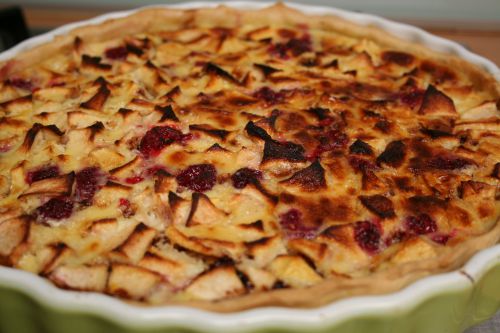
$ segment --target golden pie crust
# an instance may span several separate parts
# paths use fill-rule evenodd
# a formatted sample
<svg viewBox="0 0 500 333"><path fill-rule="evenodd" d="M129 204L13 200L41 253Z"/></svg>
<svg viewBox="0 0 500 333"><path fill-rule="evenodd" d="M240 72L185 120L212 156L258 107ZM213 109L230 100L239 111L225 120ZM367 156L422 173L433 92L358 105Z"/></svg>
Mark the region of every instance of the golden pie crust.
<svg viewBox="0 0 500 333"><path fill-rule="evenodd" d="M159 8L142 10L129 16L79 28L25 52L0 65L0 264L38 273L62 288L104 293L143 304L181 304L227 313L260 306L316 307L344 297L392 292L428 275L460 268L473 254L499 241L500 117L500 85L489 73L455 56L434 52L414 42L400 40L375 27L357 25L331 15L306 15L280 4L259 10L238 10L222 6L210 9L183 10Z"/></svg>

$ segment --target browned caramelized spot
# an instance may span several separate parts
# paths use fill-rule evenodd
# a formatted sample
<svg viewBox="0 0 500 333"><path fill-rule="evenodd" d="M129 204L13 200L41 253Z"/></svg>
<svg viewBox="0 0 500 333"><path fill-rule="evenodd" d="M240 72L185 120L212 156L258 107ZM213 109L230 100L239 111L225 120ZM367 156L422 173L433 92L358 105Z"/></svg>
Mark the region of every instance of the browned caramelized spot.
<svg viewBox="0 0 500 333"><path fill-rule="evenodd" d="M61 242L57 242L59 243L54 243L49 245L49 246L54 253L54 256L45 264L43 269L42 270L43 274L44 274L51 269L63 253L69 249L69 247L65 244Z"/></svg>
<svg viewBox="0 0 500 333"><path fill-rule="evenodd" d="M338 59L336 59L332 60L332 61L328 63L323 66L325 68L329 68L338 69L339 65L338 67Z"/></svg>
<svg viewBox="0 0 500 333"><path fill-rule="evenodd" d="M131 43L126 43L126 45L125 47L127 52L135 55L139 57L143 55L144 53L144 51L139 47Z"/></svg>
<svg viewBox="0 0 500 333"><path fill-rule="evenodd" d="M245 244L248 248L265 247L273 241L273 237L265 237L254 241L248 242L245 243Z"/></svg>
<svg viewBox="0 0 500 333"><path fill-rule="evenodd" d="M390 218L395 217L394 207L392 201L386 197L382 195L374 195L370 196L359 196L361 203L369 210L377 215L382 218Z"/></svg>
<svg viewBox="0 0 500 333"><path fill-rule="evenodd" d="M431 124L435 126L429 127L421 127L420 132L428 136L433 139L435 139L443 137L449 137L453 136L452 132L452 128L444 124Z"/></svg>
<svg viewBox="0 0 500 333"><path fill-rule="evenodd" d="M175 209L175 207L185 200L173 192L171 190L168 195L168 199L169 205L172 209Z"/></svg>
<svg viewBox="0 0 500 333"><path fill-rule="evenodd" d="M488 216L490 216L494 214L494 209L490 203L484 201L480 203L478 207L478 211L480 218L484 218ZM495 200L499 200L500 198L498 195Z"/></svg>
<svg viewBox="0 0 500 333"><path fill-rule="evenodd" d="M134 111L130 109L124 108L120 108L118 111L119 114L125 118L129 115L133 113Z"/></svg>
<svg viewBox="0 0 500 333"><path fill-rule="evenodd" d="M308 167L297 172L291 177L283 182L287 184L297 185L301 187L301 189L307 192L311 192L326 188L325 171L318 160L317 160Z"/></svg>
<svg viewBox="0 0 500 333"><path fill-rule="evenodd" d="M376 112L371 110L364 109L362 110L364 117L364 118L373 119L378 119L382 117L379 113Z"/></svg>
<svg viewBox="0 0 500 333"><path fill-rule="evenodd" d="M290 39L296 37L296 31L284 28L279 28L277 32L279 36L286 39Z"/></svg>
<svg viewBox="0 0 500 333"><path fill-rule="evenodd" d="M160 122L167 120L179 121L179 120L175 114L171 105L164 106L156 105L155 108L155 110L161 112L162 116L161 117Z"/></svg>
<svg viewBox="0 0 500 333"><path fill-rule="evenodd" d="M257 63L253 65L262 72L265 77L266 75L266 77L276 72L282 71L280 70L264 64L259 64Z"/></svg>
<svg viewBox="0 0 500 333"><path fill-rule="evenodd" d="M276 122L281 113L279 110L276 109L271 112L271 115L264 119L269 125L271 128L275 130L275 128Z"/></svg>
<svg viewBox="0 0 500 333"><path fill-rule="evenodd" d="M245 288L245 289L249 291L255 288L255 287L246 274L239 270L236 270L236 273L241 282Z"/></svg>
<svg viewBox="0 0 500 333"><path fill-rule="evenodd" d="M390 133L390 131L392 127L392 123L385 119L384 119L377 121L375 124L375 128L379 130L384 133Z"/></svg>
<svg viewBox="0 0 500 333"><path fill-rule="evenodd" d="M63 136L64 134L64 132L59 129L56 125L44 125L43 128L58 136Z"/></svg>
<svg viewBox="0 0 500 333"><path fill-rule="evenodd" d="M355 82L351 82L344 90L344 92L349 94L359 99L370 101L384 101L389 100L394 97L392 91L385 87L367 83Z"/></svg>
<svg viewBox="0 0 500 333"><path fill-rule="evenodd" d="M99 122L96 122L92 125L88 127L87 128L91 130L91 132L90 139L93 140L97 134L103 131L104 131L105 128L102 122L98 121Z"/></svg>
<svg viewBox="0 0 500 333"><path fill-rule="evenodd" d="M212 269L220 267L225 267L234 266L235 263L234 260L229 257L225 256L218 258L211 264L210 269Z"/></svg>
<svg viewBox="0 0 500 333"><path fill-rule="evenodd" d="M209 74L213 74L220 77L225 80L234 84L239 85L241 84L236 78L220 67L213 63L210 62L206 64L205 68L205 72Z"/></svg>
<svg viewBox="0 0 500 333"><path fill-rule="evenodd" d="M51 125L45 126L39 123L35 123L28 131L23 142L21 147L26 150L26 151L30 149L36 137L40 130L45 129L46 129L58 136L60 136L64 135L64 131L63 133L57 126L53 125Z"/></svg>
<svg viewBox="0 0 500 333"><path fill-rule="evenodd" d="M462 169L470 165L475 165L474 161L470 160L470 159L455 155L451 154L446 154L442 155L434 156L426 161L426 167L430 169L447 170L451 170Z"/></svg>
<svg viewBox="0 0 500 333"><path fill-rule="evenodd" d="M82 39L79 36L75 37L75 38L73 42L73 46L74 50L79 51L80 51L80 49L83 43Z"/></svg>
<svg viewBox="0 0 500 333"><path fill-rule="evenodd" d="M373 155L373 151L370 145L363 141L359 139L358 139L349 147L349 151L351 154L364 155Z"/></svg>
<svg viewBox="0 0 500 333"><path fill-rule="evenodd" d="M172 100L176 97L180 96L181 92L181 90L179 86L177 85L168 92L165 95L165 97L171 100Z"/></svg>
<svg viewBox="0 0 500 333"><path fill-rule="evenodd" d="M453 81L456 79L456 75L453 71L446 67L437 64L427 60L426 60L421 63L420 68L423 72L428 73L432 76L437 84L449 81Z"/></svg>
<svg viewBox="0 0 500 333"><path fill-rule="evenodd" d="M307 112L313 115L320 121L322 121L330 118L331 112L329 109L319 107L315 107L307 110Z"/></svg>
<svg viewBox="0 0 500 333"><path fill-rule="evenodd" d="M496 163L491 174L491 177L493 177L497 179L500 179L500 162Z"/></svg>
<svg viewBox="0 0 500 333"><path fill-rule="evenodd" d="M155 191L156 193L160 192L163 193L169 190L170 181L173 177L174 176L164 170L161 169L154 172L155 182Z"/></svg>
<svg viewBox="0 0 500 333"><path fill-rule="evenodd" d="M348 75L355 77L356 77L357 73L357 70L351 70L343 72L343 74Z"/></svg>
<svg viewBox="0 0 500 333"><path fill-rule="evenodd" d="M354 156L350 156L349 159L349 163L352 168L357 172L365 173L369 172L373 172L380 169L377 165L367 159L360 157Z"/></svg>
<svg viewBox="0 0 500 333"><path fill-rule="evenodd" d="M388 144L385 149L377 158L377 163L381 164L383 163L396 168L401 166L406 155L406 147L403 142L398 140L399 141L393 141Z"/></svg>
<svg viewBox="0 0 500 333"><path fill-rule="evenodd" d="M325 222L330 221L343 222L351 220L354 217L350 199L347 197L333 197L325 195L309 199L305 196L297 197L290 203L292 207L300 208L301 214L303 214L305 223L316 228L320 228ZM285 195L279 197L284 204L289 194Z"/></svg>
<svg viewBox="0 0 500 333"><path fill-rule="evenodd" d="M101 57L95 57L89 56L84 54L83 56L82 54L82 65L85 67L90 67L101 70L109 70L113 67L109 64L102 64L101 61Z"/></svg>
<svg viewBox="0 0 500 333"><path fill-rule="evenodd" d="M244 229L261 231L264 231L264 225L262 221L260 220L259 220L249 224L245 224L239 225Z"/></svg>
<svg viewBox="0 0 500 333"><path fill-rule="evenodd" d="M451 225L458 226L467 227L471 225L471 217L469 213L467 211L460 207L456 205L450 204L446 210L446 215L447 219Z"/></svg>
<svg viewBox="0 0 500 333"><path fill-rule="evenodd" d="M33 81L29 79L19 78L21 77L14 77L16 78L11 78L5 81L6 83L7 84L13 87L29 91L33 91L37 89Z"/></svg>
<svg viewBox="0 0 500 333"><path fill-rule="evenodd" d="M412 87L413 88L407 89L409 90L402 93L401 93L399 97L401 101L401 103L407 106L412 109L416 109L416 108L421 106L425 94L424 90Z"/></svg>
<svg viewBox="0 0 500 333"><path fill-rule="evenodd" d="M272 203L275 204L279 201L279 198L264 187L261 182L257 179L258 180L254 180L248 184L250 184L252 185Z"/></svg>
<svg viewBox="0 0 500 333"><path fill-rule="evenodd" d="M280 280L276 281L272 287L273 290L277 290L290 288L286 283Z"/></svg>
<svg viewBox="0 0 500 333"><path fill-rule="evenodd" d="M293 162L301 162L306 160L304 154L305 150L302 146L291 142L280 142L273 140L266 140L264 148L263 158L262 161L265 162L271 160L281 159Z"/></svg>
<svg viewBox="0 0 500 333"><path fill-rule="evenodd" d="M416 213L426 212L429 213L435 212L437 210L447 208L448 202L435 196L423 196L417 195L419 196L413 196L407 199L407 206L410 211Z"/></svg>
<svg viewBox="0 0 500 333"><path fill-rule="evenodd" d="M414 56L410 54L404 52L396 51L386 51L382 53L382 60L386 63L394 63L398 65L406 67L410 65L414 62Z"/></svg>
<svg viewBox="0 0 500 333"><path fill-rule="evenodd" d="M212 127L212 126L204 124L197 124L193 125L189 125L189 129L192 131L199 131L207 134L207 135L222 139L224 140L229 134L230 132L226 130L218 129Z"/></svg>
<svg viewBox="0 0 500 333"><path fill-rule="evenodd" d="M329 239L334 240L342 244L346 244L349 242L349 238L350 238L346 231L348 231L347 230L346 226L344 226L335 225L329 227L322 231L321 236L326 238Z"/></svg>
<svg viewBox="0 0 500 333"><path fill-rule="evenodd" d="M394 181L398 189L404 192L409 192L415 189L414 188L411 184L410 179L407 177L394 177Z"/></svg>
<svg viewBox="0 0 500 333"><path fill-rule="evenodd" d="M269 134L262 128L256 125L253 121L249 121L245 127L246 132L250 135L250 136L259 138L265 141L271 140L269 141L273 140Z"/></svg>
<svg viewBox="0 0 500 333"><path fill-rule="evenodd" d="M294 131L304 126L307 122L304 116L298 113L292 112L288 112L284 113L275 114L271 119L272 122L276 122L277 130L282 133ZM279 114L281 116L277 119Z"/></svg>
<svg viewBox="0 0 500 333"><path fill-rule="evenodd" d="M205 151L209 152L213 152L217 151L224 152L228 152L229 150L223 147L217 143L215 143Z"/></svg>
<svg viewBox="0 0 500 333"><path fill-rule="evenodd" d="M191 205L191 209L188 217L186 221L186 226L190 226L194 223L193 219L196 212L200 203L200 201L203 201L203 204L208 206L213 207L213 205L209 198L204 194L198 192L194 192L192 195ZM170 199L170 194L169 197Z"/></svg>
<svg viewBox="0 0 500 333"><path fill-rule="evenodd" d="M79 105L83 108L95 110L99 110L100 111L111 93L107 86L107 82L101 77L96 80L96 83L100 84L97 93L87 101L80 104L82 105Z"/></svg>
<svg viewBox="0 0 500 333"><path fill-rule="evenodd" d="M424 95L423 99L422 104L418 112L420 114L446 113L449 114L456 114L455 106L453 100L442 92L437 89L432 85L429 85Z"/></svg>
<svg viewBox="0 0 500 333"><path fill-rule="evenodd" d="M238 106L243 107L241 106L246 106L251 105L257 103L257 102L254 98L247 96L241 95L243 96L232 96L228 98L227 98L226 102L230 104L231 105Z"/></svg>
<svg viewBox="0 0 500 333"><path fill-rule="evenodd" d="M372 162L362 158L355 156L351 156L349 159L349 163L354 170L358 172L362 173L362 187L364 190L377 189L382 187L378 178L375 174L375 170L376 171L380 169L377 165Z"/></svg>
<svg viewBox="0 0 500 333"><path fill-rule="evenodd" d="M146 67L151 69L156 70L157 68L154 63L149 60L147 60L145 64ZM160 77L159 79L164 82L162 78Z"/></svg>
<svg viewBox="0 0 500 333"><path fill-rule="evenodd" d="M124 46L118 46L116 47L110 48L105 50L105 54L106 58L114 60L123 60L127 58L128 52L127 48Z"/></svg>
<svg viewBox="0 0 500 333"><path fill-rule="evenodd" d="M279 57L283 59L287 59L293 56L294 57L298 56L306 52L312 51L312 41L310 35L306 34L299 38L291 38L285 43L280 43L272 44L269 49L270 53Z"/></svg>
<svg viewBox="0 0 500 333"><path fill-rule="evenodd" d="M456 155L446 152L436 152L435 155L429 157L423 156L415 157L410 160L410 166L411 170L415 171L428 170L458 170L475 164L473 160Z"/></svg>

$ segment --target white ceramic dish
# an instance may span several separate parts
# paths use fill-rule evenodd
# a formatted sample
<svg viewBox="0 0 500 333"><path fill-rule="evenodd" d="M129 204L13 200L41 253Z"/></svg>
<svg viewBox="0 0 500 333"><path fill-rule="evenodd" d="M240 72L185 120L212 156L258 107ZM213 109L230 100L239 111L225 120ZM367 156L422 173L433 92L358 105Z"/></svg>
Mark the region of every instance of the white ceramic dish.
<svg viewBox="0 0 500 333"><path fill-rule="evenodd" d="M132 305L104 295L60 290L44 279L26 272L0 266L0 286L21 291L32 298L43 306L64 311L92 314L133 330L146 330L165 327L177 327L205 332L253 332L274 327L290 330L308 332L327 329L354 318L369 317L391 314L406 314L423 302L438 294L455 293L468 289L494 267L500 265L500 244L477 254L459 271L436 275L422 279L398 292L382 296L356 297L346 299L315 309L260 308L229 314L219 314L196 309L181 307L143 307ZM293 4L288 6L309 14L332 14L361 25L373 25L403 39L420 43L434 50L457 55L481 67L500 81L500 70L493 62L472 53L459 44L432 35L416 27L394 22L372 15L355 13L333 8ZM18 53L51 40L54 36L63 34L77 27L90 24L97 24L109 19L124 17L138 10L130 10L103 15L92 19L67 25L37 37L32 38L1 54L0 61L15 57ZM224 2L228 6L240 9L257 9L270 5L269 2ZM219 6L220 2L191 2L169 6L182 9ZM332 328L331 332L338 332Z"/></svg>

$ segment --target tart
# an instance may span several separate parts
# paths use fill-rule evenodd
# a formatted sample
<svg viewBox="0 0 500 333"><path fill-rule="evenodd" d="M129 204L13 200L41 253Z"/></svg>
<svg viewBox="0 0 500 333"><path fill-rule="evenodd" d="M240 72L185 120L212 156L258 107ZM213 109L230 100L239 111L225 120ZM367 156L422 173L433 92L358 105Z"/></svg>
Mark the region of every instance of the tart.
<svg viewBox="0 0 500 333"><path fill-rule="evenodd" d="M397 290L422 277L460 267L476 252L497 243L500 236L499 216L500 86L488 73L456 57L437 53L417 44L401 41L377 29L358 26L333 16L308 16L280 4L256 11L244 11L223 7L196 10L146 9L129 16L74 30L0 64L0 264L39 274L61 288L104 293L143 304L182 304L218 311L235 311L265 305L314 307L348 296L384 293Z"/></svg>

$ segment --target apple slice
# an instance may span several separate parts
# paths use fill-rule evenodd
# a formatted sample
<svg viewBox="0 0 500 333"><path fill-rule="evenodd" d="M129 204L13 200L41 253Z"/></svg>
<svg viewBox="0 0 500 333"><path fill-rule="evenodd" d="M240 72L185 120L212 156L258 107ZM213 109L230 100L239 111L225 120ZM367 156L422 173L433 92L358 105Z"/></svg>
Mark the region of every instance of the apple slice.
<svg viewBox="0 0 500 333"><path fill-rule="evenodd" d="M419 114L428 115L452 116L456 116L457 114L453 100L445 94L437 89L433 85L429 85L424 95L422 104L418 112Z"/></svg>
<svg viewBox="0 0 500 333"><path fill-rule="evenodd" d="M84 265L76 266L63 265L58 267L49 275L49 279L53 281L59 287L77 290L88 291L97 291L101 292L105 290L108 273L108 269L107 265L83 266Z"/></svg>
<svg viewBox="0 0 500 333"><path fill-rule="evenodd" d="M31 195L42 195L40 194L49 195L68 195L71 191L74 179L74 173L70 173L68 174L59 176L45 179L34 182L31 185L20 197Z"/></svg>
<svg viewBox="0 0 500 333"><path fill-rule="evenodd" d="M27 218L19 217L8 219L0 223L0 256L9 256L16 247L23 241L26 236L27 232L29 228Z"/></svg>
<svg viewBox="0 0 500 333"><path fill-rule="evenodd" d="M257 267L263 267L267 265L276 257L283 254L287 253L287 251L283 243L283 242L279 236L263 238L253 242L247 243L248 252L252 257Z"/></svg>
<svg viewBox="0 0 500 333"><path fill-rule="evenodd" d="M206 195L201 193L196 192L192 194L191 209L185 225L189 227L199 225L212 225L223 224L226 219L226 214L220 209L215 206Z"/></svg>
<svg viewBox="0 0 500 333"><path fill-rule="evenodd" d="M148 227L144 224L140 223L129 237L117 250L125 255L131 262L136 263L143 257L150 245L156 234L156 230Z"/></svg>
<svg viewBox="0 0 500 333"><path fill-rule="evenodd" d="M126 241L130 236L135 226L134 224L125 220L120 221L111 218L94 221L93 224L88 228L84 237L89 237L96 238L100 247L98 250L103 253L116 248Z"/></svg>
<svg viewBox="0 0 500 333"><path fill-rule="evenodd" d="M310 267L302 257L290 255L282 255L274 259L269 266L269 270L280 280L291 287L298 288L304 288L321 282L322 278L316 273L314 269Z"/></svg>
<svg viewBox="0 0 500 333"><path fill-rule="evenodd" d="M248 279L249 285L255 290L259 290L263 291L272 289L277 280L275 276L266 270L247 265L238 265L238 270L242 272Z"/></svg>
<svg viewBox="0 0 500 333"><path fill-rule="evenodd" d="M245 292L245 288L237 274L233 266L226 266L224 267L219 267L211 270L201 275L186 289L186 293L190 296L196 299L207 300L212 301L239 295L243 294Z"/></svg>
<svg viewBox="0 0 500 333"><path fill-rule="evenodd" d="M148 296L152 291L161 281L161 277L160 275L143 268L120 264L114 264L112 266L107 288L107 292L120 297L134 299L142 299Z"/></svg>

